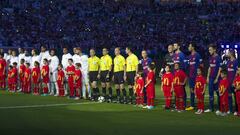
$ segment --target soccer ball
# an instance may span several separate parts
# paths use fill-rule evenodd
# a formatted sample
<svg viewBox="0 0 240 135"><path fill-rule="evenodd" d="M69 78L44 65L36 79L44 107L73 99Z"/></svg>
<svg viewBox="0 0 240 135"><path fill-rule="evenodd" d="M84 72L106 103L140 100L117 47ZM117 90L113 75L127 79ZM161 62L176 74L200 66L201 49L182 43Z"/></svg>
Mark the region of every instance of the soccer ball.
<svg viewBox="0 0 240 135"><path fill-rule="evenodd" d="M105 99L103 96L100 96L98 99L99 102L102 103L106 100Z"/></svg>

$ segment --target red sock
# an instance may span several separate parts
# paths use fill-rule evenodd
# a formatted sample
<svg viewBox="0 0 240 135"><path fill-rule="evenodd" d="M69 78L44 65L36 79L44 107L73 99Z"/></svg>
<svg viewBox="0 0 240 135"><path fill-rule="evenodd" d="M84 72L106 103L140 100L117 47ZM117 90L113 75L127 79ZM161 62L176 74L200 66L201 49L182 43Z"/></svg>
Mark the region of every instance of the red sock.
<svg viewBox="0 0 240 135"><path fill-rule="evenodd" d="M168 107L168 99L169 98L165 97L165 107Z"/></svg>
<svg viewBox="0 0 240 135"><path fill-rule="evenodd" d="M179 106L180 110L184 110L184 103L182 97L179 102Z"/></svg>
<svg viewBox="0 0 240 135"><path fill-rule="evenodd" d="M152 97L151 102L151 106L154 106L154 99Z"/></svg>
<svg viewBox="0 0 240 135"><path fill-rule="evenodd" d="M150 106L151 104L151 99L149 98L147 98L147 105Z"/></svg>
<svg viewBox="0 0 240 135"><path fill-rule="evenodd" d="M143 105L144 101L143 97L140 97L140 104Z"/></svg>
<svg viewBox="0 0 240 135"><path fill-rule="evenodd" d="M177 97L176 100L175 105L177 110L179 110L179 99Z"/></svg>
<svg viewBox="0 0 240 135"><path fill-rule="evenodd" d="M77 87L76 92L76 97L80 97L80 91Z"/></svg>
<svg viewBox="0 0 240 135"><path fill-rule="evenodd" d="M138 105L139 104L139 100L137 96L136 98L136 104Z"/></svg>
<svg viewBox="0 0 240 135"><path fill-rule="evenodd" d="M48 93L48 87L44 87L43 89L43 93L46 94Z"/></svg>
<svg viewBox="0 0 240 135"><path fill-rule="evenodd" d="M170 108L171 104L171 97L168 97L167 100L167 107Z"/></svg>

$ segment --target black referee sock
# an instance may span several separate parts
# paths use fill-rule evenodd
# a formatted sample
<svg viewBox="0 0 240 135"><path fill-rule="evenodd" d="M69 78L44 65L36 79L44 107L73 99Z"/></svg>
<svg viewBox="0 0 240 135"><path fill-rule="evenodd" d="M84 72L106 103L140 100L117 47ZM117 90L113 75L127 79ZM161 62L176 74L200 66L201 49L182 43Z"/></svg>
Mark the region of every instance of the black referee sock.
<svg viewBox="0 0 240 135"><path fill-rule="evenodd" d="M120 100L120 89L116 89L117 97L118 100Z"/></svg>
<svg viewBox="0 0 240 135"><path fill-rule="evenodd" d="M122 89L123 95L125 97L125 99L127 94L125 89Z"/></svg>
<svg viewBox="0 0 240 135"><path fill-rule="evenodd" d="M106 94L106 87L103 87L102 90L103 95L105 98Z"/></svg>
<svg viewBox="0 0 240 135"><path fill-rule="evenodd" d="M111 87L107 90L109 90L109 97L112 98L112 88Z"/></svg>
<svg viewBox="0 0 240 135"><path fill-rule="evenodd" d="M98 98L100 94L98 93L100 93L99 88L95 88L96 90L96 94L97 98Z"/></svg>
<svg viewBox="0 0 240 135"><path fill-rule="evenodd" d="M92 88L93 98L94 99L96 99L96 88Z"/></svg>
<svg viewBox="0 0 240 135"><path fill-rule="evenodd" d="M116 89L117 96L120 96L120 89Z"/></svg>
<svg viewBox="0 0 240 135"><path fill-rule="evenodd" d="M129 88L129 96L131 101L132 101L133 95L133 88Z"/></svg>
<svg viewBox="0 0 240 135"><path fill-rule="evenodd" d="M129 88L129 96L131 96L132 98L133 94L133 88Z"/></svg>

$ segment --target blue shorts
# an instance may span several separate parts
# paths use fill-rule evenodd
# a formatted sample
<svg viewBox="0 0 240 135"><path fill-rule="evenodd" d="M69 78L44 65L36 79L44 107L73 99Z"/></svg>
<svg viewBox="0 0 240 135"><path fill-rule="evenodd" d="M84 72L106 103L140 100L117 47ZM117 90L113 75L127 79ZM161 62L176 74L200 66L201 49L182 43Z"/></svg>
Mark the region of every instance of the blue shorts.
<svg viewBox="0 0 240 135"><path fill-rule="evenodd" d="M189 87L192 89L194 89L195 85L195 78L189 78Z"/></svg>

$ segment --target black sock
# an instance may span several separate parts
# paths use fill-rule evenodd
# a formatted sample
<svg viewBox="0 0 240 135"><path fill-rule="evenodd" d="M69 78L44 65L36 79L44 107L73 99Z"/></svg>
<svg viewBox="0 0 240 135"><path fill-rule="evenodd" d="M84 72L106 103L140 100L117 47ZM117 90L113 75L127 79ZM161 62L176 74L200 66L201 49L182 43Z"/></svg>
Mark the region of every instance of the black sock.
<svg viewBox="0 0 240 135"><path fill-rule="evenodd" d="M102 90L103 96L106 96L106 87L103 87Z"/></svg>
<svg viewBox="0 0 240 135"><path fill-rule="evenodd" d="M100 92L98 88L94 88L96 89L96 93L97 99L99 96L99 94Z"/></svg>
<svg viewBox="0 0 240 135"><path fill-rule="evenodd" d="M129 96L131 101L132 101L133 95L133 88L129 88Z"/></svg>
<svg viewBox="0 0 240 135"><path fill-rule="evenodd" d="M126 97L127 94L125 89L122 90L124 99L125 101Z"/></svg>
<svg viewBox="0 0 240 135"><path fill-rule="evenodd" d="M133 95L133 88L129 88L129 96L132 97Z"/></svg>
<svg viewBox="0 0 240 135"><path fill-rule="evenodd" d="M120 89L116 89L117 97L120 97Z"/></svg>
<svg viewBox="0 0 240 135"><path fill-rule="evenodd" d="M94 88L92 88L92 93L93 99L96 99L96 89Z"/></svg>
<svg viewBox="0 0 240 135"><path fill-rule="evenodd" d="M109 96L111 99L112 95L112 88L111 87L107 90L109 90Z"/></svg>

